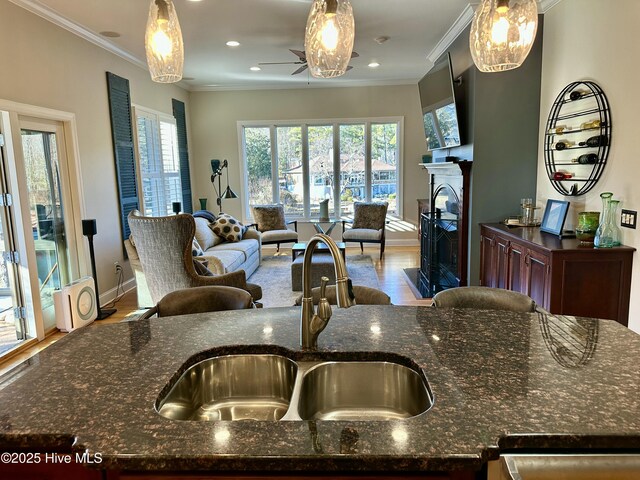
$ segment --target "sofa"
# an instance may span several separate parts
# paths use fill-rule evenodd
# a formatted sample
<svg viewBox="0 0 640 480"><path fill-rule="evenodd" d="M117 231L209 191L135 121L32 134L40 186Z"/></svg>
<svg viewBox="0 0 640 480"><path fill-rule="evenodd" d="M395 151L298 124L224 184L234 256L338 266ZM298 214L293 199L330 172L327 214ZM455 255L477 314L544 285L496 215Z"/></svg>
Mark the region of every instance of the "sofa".
<svg viewBox="0 0 640 480"><path fill-rule="evenodd" d="M195 217L196 229L194 247L194 258L202 263L214 274L222 274L244 269L247 278L257 269L261 261L261 233L253 229L247 229L240 241L236 242L228 242L215 235L209 226L210 222L207 218ZM137 294L138 308L149 308L155 305L151 298L145 277L135 245L135 240L131 237L124 242L137 287ZM202 250L198 252L198 246Z"/></svg>

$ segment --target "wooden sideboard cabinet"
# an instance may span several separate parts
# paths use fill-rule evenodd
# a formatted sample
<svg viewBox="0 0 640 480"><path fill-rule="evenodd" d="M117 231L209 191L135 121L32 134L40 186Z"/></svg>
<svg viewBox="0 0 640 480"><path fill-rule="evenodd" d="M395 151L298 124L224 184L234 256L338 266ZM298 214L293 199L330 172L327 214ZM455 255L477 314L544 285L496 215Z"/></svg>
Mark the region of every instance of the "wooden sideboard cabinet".
<svg viewBox="0 0 640 480"><path fill-rule="evenodd" d="M538 227L522 227L510 228L501 224L481 224L480 285L513 290L530 296L536 303L552 313L610 319L627 326L628 319L632 264L635 248L623 246L609 249L597 249L590 247L580 247L578 239L560 239L556 236L541 232Z"/></svg>

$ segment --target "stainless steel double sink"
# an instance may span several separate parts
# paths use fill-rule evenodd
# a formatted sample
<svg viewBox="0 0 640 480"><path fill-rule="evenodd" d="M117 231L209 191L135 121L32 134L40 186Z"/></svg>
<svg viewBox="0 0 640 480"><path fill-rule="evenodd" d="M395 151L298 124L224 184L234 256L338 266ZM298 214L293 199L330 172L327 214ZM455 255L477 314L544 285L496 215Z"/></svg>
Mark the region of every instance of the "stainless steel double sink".
<svg viewBox="0 0 640 480"><path fill-rule="evenodd" d="M252 420L265 421L308 420L359 421L384 421L408 418L424 413L433 405L433 398L426 379L419 369L388 361L350 361L321 359L309 361L295 361L285 356L273 354L237 354L211 357L193 365L184 372L166 394L161 394L155 405L160 415L173 420L218 421Z"/></svg>

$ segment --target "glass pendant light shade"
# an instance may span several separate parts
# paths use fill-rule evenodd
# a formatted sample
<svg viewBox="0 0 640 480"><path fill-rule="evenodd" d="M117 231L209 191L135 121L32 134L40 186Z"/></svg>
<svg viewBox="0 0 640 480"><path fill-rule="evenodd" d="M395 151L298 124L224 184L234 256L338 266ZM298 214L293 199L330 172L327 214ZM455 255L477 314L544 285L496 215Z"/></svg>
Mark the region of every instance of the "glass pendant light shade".
<svg viewBox="0 0 640 480"><path fill-rule="evenodd" d="M475 64L481 72L500 72L517 68L522 65L529 53L535 40L538 22L537 0L482 0L474 15L470 35L470 49Z"/></svg>
<svg viewBox="0 0 640 480"><path fill-rule="evenodd" d="M145 36L145 47L148 66L153 81L160 83L173 83L182 80L184 57L184 51L181 30L174 6L171 0L151 0Z"/></svg>
<svg viewBox="0 0 640 480"><path fill-rule="evenodd" d="M355 32L355 24L352 6L348 0L314 0L307 21L305 39L305 52L310 73L317 78L333 78L343 75L346 71L352 55Z"/></svg>

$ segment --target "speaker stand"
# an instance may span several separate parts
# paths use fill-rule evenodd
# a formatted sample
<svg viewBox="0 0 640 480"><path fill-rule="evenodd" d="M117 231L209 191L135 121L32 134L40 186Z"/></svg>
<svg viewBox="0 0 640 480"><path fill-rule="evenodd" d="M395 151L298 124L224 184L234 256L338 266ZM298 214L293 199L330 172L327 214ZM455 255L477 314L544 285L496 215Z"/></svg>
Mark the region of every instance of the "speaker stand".
<svg viewBox="0 0 640 480"><path fill-rule="evenodd" d="M93 242L93 235L87 235L88 240L89 244L90 256L95 291L98 314L96 320L101 320L106 318L110 316L115 313L118 309L101 309L100 306L99 293L97 277L95 261L94 247Z"/></svg>

